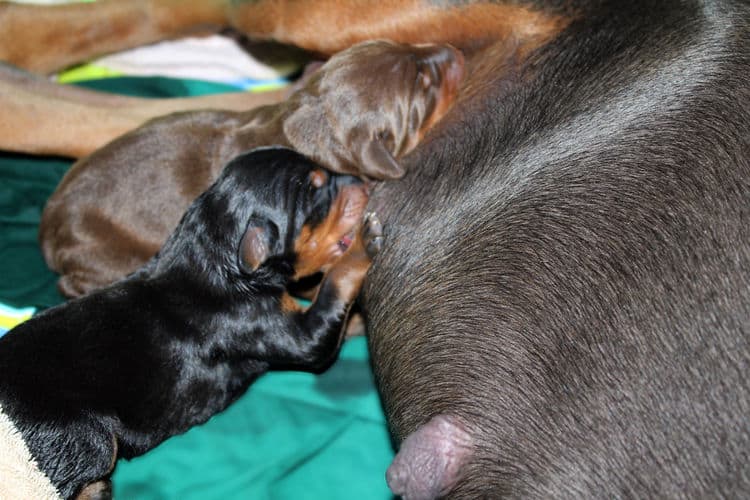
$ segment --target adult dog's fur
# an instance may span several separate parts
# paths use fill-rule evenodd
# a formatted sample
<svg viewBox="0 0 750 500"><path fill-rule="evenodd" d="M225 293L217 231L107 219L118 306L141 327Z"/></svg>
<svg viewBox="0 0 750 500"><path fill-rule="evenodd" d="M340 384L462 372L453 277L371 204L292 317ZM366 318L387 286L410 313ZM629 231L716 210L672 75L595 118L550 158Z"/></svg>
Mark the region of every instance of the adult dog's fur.
<svg viewBox="0 0 750 500"><path fill-rule="evenodd" d="M287 149L269 148L245 154L230 162L214 185L193 203L158 255L135 274L111 286L41 313L0 338L0 409L18 430L37 465L64 498L72 497L85 486L108 478L117 457L139 456L166 439L208 419L242 394L257 376L270 369L321 371L335 359L342 339L342 324L382 238L377 219L370 217L357 237L353 234L361 220L366 197L364 186L351 176L330 176L304 157ZM287 294L287 286L313 255L323 251L329 258L313 271L327 271L312 305L304 311ZM324 243L332 229L335 248L327 249ZM348 250L338 242L347 237L354 240Z"/></svg>
<svg viewBox="0 0 750 500"><path fill-rule="evenodd" d="M750 86L750 10L746 2L578 2L579 16L558 37L504 72L470 71L467 86L482 84L482 90L459 102L435 135L406 160L407 177L377 189L370 198L389 228L389 241L370 274L364 292L373 363L393 434L404 446L389 472L391 488L411 500L445 495L451 498L670 498L743 497L750 494L750 383ZM481 57L489 68L494 54L490 48ZM403 276L409 276L410 287L397 286Z"/></svg>

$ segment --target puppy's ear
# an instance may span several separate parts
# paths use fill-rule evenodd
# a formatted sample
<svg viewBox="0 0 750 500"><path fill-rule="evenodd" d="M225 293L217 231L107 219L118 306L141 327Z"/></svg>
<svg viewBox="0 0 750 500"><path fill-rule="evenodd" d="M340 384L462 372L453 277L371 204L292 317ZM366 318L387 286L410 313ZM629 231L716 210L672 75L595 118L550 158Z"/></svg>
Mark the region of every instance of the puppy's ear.
<svg viewBox="0 0 750 500"><path fill-rule="evenodd" d="M238 254L240 268L244 271L250 273L258 269L269 256L273 242L278 239L278 235L273 225L255 217L250 220L240 243Z"/></svg>
<svg viewBox="0 0 750 500"><path fill-rule="evenodd" d="M362 160L362 172L368 177L380 180L393 179L397 179L401 177L405 174L405 170L400 166L391 153L386 147L381 139L377 138L367 142L363 148L361 160Z"/></svg>

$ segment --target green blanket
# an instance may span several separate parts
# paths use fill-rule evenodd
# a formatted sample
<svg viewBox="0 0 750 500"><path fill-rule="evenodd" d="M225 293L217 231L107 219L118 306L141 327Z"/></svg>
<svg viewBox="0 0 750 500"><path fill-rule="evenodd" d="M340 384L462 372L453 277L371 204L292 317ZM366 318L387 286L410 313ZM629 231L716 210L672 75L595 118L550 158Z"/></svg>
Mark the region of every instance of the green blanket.
<svg viewBox="0 0 750 500"><path fill-rule="evenodd" d="M291 372L266 374L239 401L204 425L169 440L146 455L130 461L120 460L114 475L115 497L121 499L291 499L391 499L383 476L393 454L370 369L365 338L356 338L345 343L340 359L328 372L320 376ZM43 308L63 301L55 289L56 275L46 268L37 245L37 226L44 203L72 162L63 159L31 157L0 153L0 301L15 307L32 306ZM145 96L170 96L230 90L222 86L157 78L117 78L91 83L95 88Z"/></svg>

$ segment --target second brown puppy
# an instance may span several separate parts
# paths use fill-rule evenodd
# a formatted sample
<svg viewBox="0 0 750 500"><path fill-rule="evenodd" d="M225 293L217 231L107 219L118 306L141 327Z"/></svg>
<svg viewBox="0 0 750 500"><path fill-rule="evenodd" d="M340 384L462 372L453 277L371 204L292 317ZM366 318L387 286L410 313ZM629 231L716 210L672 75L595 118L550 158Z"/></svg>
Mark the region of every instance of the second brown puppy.
<svg viewBox="0 0 750 500"><path fill-rule="evenodd" d="M206 111L179 113L158 118L125 135L76 163L63 179L45 207L40 224L40 244L48 266L62 275L57 286L64 296L75 297L109 284L139 268L156 253L189 204L217 178L222 165L243 151L266 144L291 147L333 171L377 179L399 178L404 172L395 159L412 149L450 107L463 75L463 58L460 52L446 45L415 46L379 41L362 43L334 56L283 104L257 108L246 112Z"/></svg>

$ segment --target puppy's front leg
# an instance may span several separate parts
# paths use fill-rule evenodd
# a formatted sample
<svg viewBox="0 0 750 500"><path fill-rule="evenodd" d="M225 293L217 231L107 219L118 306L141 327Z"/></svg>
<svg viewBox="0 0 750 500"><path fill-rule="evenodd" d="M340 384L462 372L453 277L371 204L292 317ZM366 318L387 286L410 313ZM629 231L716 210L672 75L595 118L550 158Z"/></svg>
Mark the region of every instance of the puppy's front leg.
<svg viewBox="0 0 750 500"><path fill-rule="evenodd" d="M383 240L382 226L375 214L367 214L359 232L352 245L347 251L330 269L323 279L313 304L304 312L291 312L292 324L291 332L292 338L280 339L276 352L285 354L278 362L285 367L307 371L318 372L326 368L336 357L342 343L344 326L350 307L356 298L375 254L380 250Z"/></svg>

